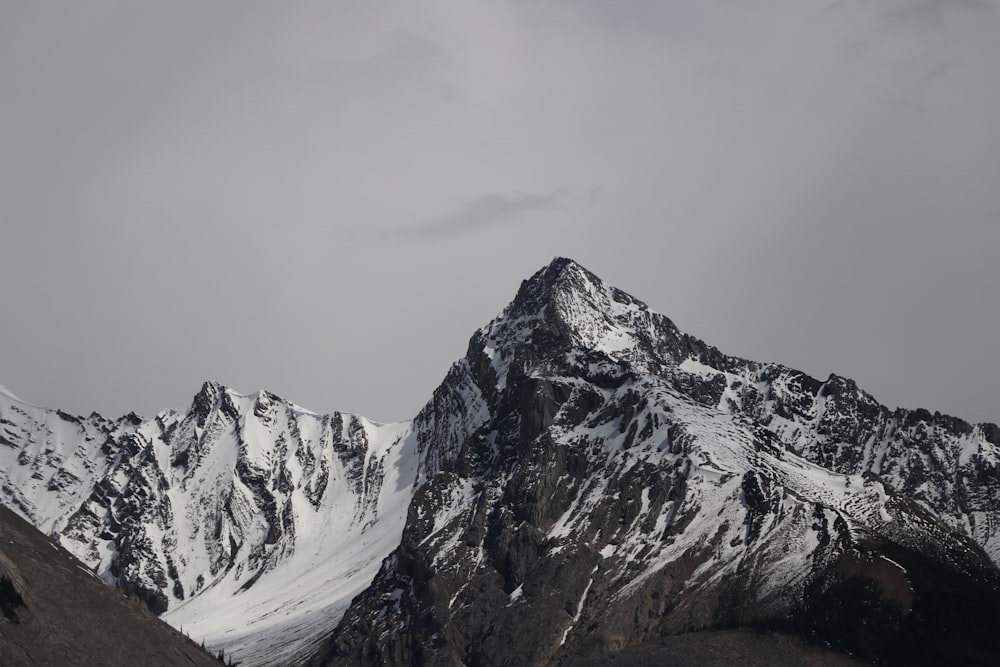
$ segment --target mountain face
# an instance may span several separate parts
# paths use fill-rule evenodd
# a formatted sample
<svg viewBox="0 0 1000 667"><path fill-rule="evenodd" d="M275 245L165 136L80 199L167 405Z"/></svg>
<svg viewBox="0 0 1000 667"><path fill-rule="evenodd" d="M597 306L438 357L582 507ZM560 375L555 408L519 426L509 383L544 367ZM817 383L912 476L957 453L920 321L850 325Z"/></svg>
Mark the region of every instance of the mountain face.
<svg viewBox="0 0 1000 667"><path fill-rule="evenodd" d="M150 420L77 418L0 396L1 500L67 547L105 580L140 596L167 621L250 665L312 659L315 664L582 664L596 655L660 655L669 637L711 628L743 628L803 636L864 658L886 662L980 660L991 656L987 640L1000 618L1000 430L992 424L973 425L929 411L889 410L844 377L818 380L789 368L730 357L677 329L671 321L567 259L558 259L526 281L504 313L473 336L468 348L412 423L380 426L350 414L316 415L265 392L245 396L210 382L186 412L164 412Z"/></svg>

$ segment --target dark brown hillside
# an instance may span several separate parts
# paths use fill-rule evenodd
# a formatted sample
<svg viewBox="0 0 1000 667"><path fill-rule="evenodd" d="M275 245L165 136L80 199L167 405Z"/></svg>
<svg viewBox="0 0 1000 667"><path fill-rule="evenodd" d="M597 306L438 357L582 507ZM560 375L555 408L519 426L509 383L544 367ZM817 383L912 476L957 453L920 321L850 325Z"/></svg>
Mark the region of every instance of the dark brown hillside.
<svg viewBox="0 0 1000 667"><path fill-rule="evenodd" d="M91 574L70 554L5 507L0 507L0 665L15 667L26 665L172 665L217 667L220 663L187 638L152 615L142 603L105 584Z"/></svg>

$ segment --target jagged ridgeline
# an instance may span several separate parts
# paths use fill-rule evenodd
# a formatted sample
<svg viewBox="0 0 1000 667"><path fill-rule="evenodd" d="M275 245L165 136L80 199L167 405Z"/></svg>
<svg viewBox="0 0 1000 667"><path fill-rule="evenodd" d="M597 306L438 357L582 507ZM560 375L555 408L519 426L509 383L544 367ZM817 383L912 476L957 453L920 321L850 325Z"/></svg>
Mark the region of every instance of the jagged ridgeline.
<svg viewBox="0 0 1000 667"><path fill-rule="evenodd" d="M574 664L616 656L627 661L724 656L761 655L764 661L803 662L829 650L884 662L987 661L996 655L989 635L1000 619L1000 472L1000 430L925 411L889 410L844 377L817 380L790 368L733 358L678 330L673 323L568 259L557 259L523 283L512 304L473 337L425 407L411 422L383 426L354 415L313 413L266 392L247 395L207 382L186 412L164 412L151 419L79 418L0 397L0 445L3 502L58 540L105 580L139 596L168 621L246 665L293 663ZM691 642L685 633L714 629Z"/></svg>

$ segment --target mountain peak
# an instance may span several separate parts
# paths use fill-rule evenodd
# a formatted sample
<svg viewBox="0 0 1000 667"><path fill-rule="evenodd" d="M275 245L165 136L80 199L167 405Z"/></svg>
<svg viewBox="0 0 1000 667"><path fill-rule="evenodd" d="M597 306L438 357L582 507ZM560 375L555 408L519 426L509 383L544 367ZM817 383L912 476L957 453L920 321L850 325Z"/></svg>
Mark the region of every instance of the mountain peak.
<svg viewBox="0 0 1000 667"><path fill-rule="evenodd" d="M649 309L646 304L627 293L609 284L573 260L559 257L524 283L517 297L528 294L551 306L545 313L546 318L553 323L579 347L606 353L613 357L638 362L661 356L654 348L658 347L657 341L669 340L676 342L682 335L668 318ZM659 365L666 359L657 359Z"/></svg>
<svg viewBox="0 0 1000 667"><path fill-rule="evenodd" d="M685 338L667 317L652 311L641 301L610 285L572 259L558 257L522 283L514 299L500 315L473 337L470 361L474 367L479 365L485 354L501 389L505 387L508 367L519 355L525 364L529 358L554 360L596 355L595 363L610 362L613 366L632 367L642 372L659 372L680 362L684 353Z"/></svg>
<svg viewBox="0 0 1000 667"><path fill-rule="evenodd" d="M612 292L620 292L607 285L597 276L572 259L557 257L522 283L516 295L499 319L513 320L542 319L552 322L564 320L561 315L575 313L575 318L572 314L568 323L570 329L580 324L580 316L586 315L585 319L604 319Z"/></svg>
<svg viewBox="0 0 1000 667"><path fill-rule="evenodd" d="M522 283L512 305L520 306L518 310L531 310L538 312L559 294L567 295L577 292L591 292L598 286L603 287L604 283L594 274L570 258L557 257Z"/></svg>
<svg viewBox="0 0 1000 667"><path fill-rule="evenodd" d="M598 277L573 259L565 257L555 257L550 263L541 269L534 275L544 274L552 277L556 279L575 276L585 275L594 280L600 282Z"/></svg>
<svg viewBox="0 0 1000 667"><path fill-rule="evenodd" d="M208 380L203 383L201 388L195 396L193 403L196 410L207 416L214 406L221 393L225 391L225 386L218 382L213 380Z"/></svg>

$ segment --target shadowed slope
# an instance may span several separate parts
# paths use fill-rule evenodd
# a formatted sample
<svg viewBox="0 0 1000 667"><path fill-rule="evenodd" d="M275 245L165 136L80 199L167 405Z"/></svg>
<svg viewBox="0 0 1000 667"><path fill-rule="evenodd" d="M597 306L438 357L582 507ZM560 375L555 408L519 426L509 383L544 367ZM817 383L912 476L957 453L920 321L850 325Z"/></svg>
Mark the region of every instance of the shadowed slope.
<svg viewBox="0 0 1000 667"><path fill-rule="evenodd" d="M10 667L29 665L170 665L217 667L220 663L176 630L159 620L137 598L128 598L94 576L70 554L5 507L0 507L0 603L3 613L0 623L0 664Z"/></svg>

